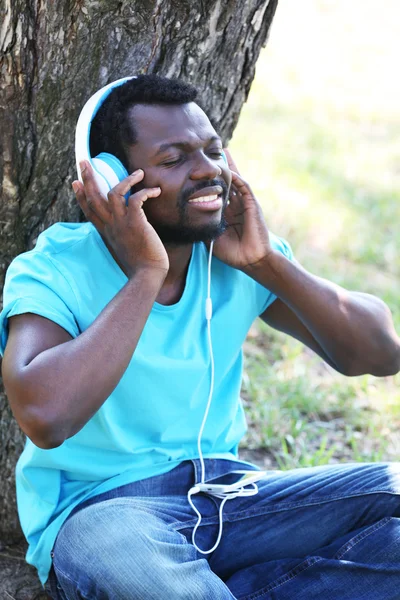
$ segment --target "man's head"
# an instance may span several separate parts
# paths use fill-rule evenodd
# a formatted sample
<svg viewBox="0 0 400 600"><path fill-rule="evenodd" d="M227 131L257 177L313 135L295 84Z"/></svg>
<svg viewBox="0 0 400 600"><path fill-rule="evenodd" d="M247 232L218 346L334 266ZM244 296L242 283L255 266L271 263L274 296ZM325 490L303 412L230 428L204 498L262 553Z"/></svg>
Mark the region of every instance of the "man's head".
<svg viewBox="0 0 400 600"><path fill-rule="evenodd" d="M161 195L157 198L147 200L144 207L147 218L156 230L164 243L175 244L191 243L195 241L204 241L217 237L224 229L221 202L225 206L231 179L230 171L222 156L222 142L204 112L196 102L197 92L195 88L179 80L173 80L153 75L142 75L114 89L101 106L92 124L90 138L91 155L95 156L101 152L108 152L118 157L130 173L139 168L143 169L145 174L141 187L161 187ZM220 196L212 203L201 203L192 196Z"/></svg>

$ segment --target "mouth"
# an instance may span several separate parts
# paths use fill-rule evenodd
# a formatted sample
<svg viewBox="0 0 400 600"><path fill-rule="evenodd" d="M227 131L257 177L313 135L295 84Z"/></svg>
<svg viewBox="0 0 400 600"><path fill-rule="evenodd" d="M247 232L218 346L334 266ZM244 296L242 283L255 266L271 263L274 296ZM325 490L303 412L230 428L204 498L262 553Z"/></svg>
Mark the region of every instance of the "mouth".
<svg viewBox="0 0 400 600"><path fill-rule="evenodd" d="M204 210L218 210L222 208L223 204L223 190L221 186L213 186L211 187L204 188L191 196L188 200L188 204L194 207L203 209Z"/></svg>

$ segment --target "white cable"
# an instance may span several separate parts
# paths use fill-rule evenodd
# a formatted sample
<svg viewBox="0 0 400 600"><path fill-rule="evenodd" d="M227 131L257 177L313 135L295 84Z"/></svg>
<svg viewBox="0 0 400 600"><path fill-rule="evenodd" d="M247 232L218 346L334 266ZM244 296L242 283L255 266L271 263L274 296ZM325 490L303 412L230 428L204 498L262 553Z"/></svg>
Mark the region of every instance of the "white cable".
<svg viewBox="0 0 400 600"><path fill-rule="evenodd" d="M218 536L216 542L212 548L206 551L202 550L197 546L195 541L195 537L197 530L201 523L202 518L201 514L193 503L191 499L192 495L199 492L201 490L195 491L196 487L189 489L188 496L188 501L192 508L198 516L198 520L193 530L192 535L192 542L197 551L205 555L210 553L214 551L218 546L222 536L223 524L222 512L225 502L230 498L226 497L222 501L219 508L219 529Z"/></svg>
<svg viewBox="0 0 400 600"><path fill-rule="evenodd" d="M212 306L211 293L211 261L214 241L211 241L210 245L208 262L207 283L207 294L205 306L205 312L207 324L207 333L210 358L211 374L209 395L205 411L199 433L197 443L201 469L200 483L204 483L205 479L205 468L201 445L201 440L211 404L214 387L214 382L215 370L211 331ZM188 501L194 511L198 516L198 520L192 533L192 542L197 551L204 555L209 554L215 550L218 546L222 536L223 526L223 508L227 500L233 499L242 496L251 496L258 493L258 487L255 483L251 483L251 488L245 487L241 487L232 492L225 492L221 493L211 492L203 492L210 496L222 499L219 509L219 530L216 542L212 548L205 551L200 549L195 542L195 536L202 519L201 514L195 506L190 497L202 491L195 485L189 490L187 495Z"/></svg>
<svg viewBox="0 0 400 600"><path fill-rule="evenodd" d="M258 493L258 487L255 483L251 483L252 488L248 489L244 487L239 488L236 492L227 492L219 494L211 492L207 492L207 495L213 496L219 498L223 498L219 508L219 529L217 539L213 547L208 550L202 550L196 545L195 538L197 530L201 523L202 518L201 514L192 501L191 496L200 492L201 490L195 486L190 489L187 496L189 503L198 516L198 520L192 532L192 542L197 551L202 554L205 555L212 553L218 546L222 537L223 527L223 509L226 502L231 499L234 499L240 496L252 496Z"/></svg>
<svg viewBox="0 0 400 600"><path fill-rule="evenodd" d="M210 291L211 289L211 261L214 241L211 241L209 250L208 269L207 293L205 311L206 309L207 332L210 357L211 375L210 388L208 400L202 423L199 432L197 443L201 467L201 478L200 482L204 484L205 476L205 468L203 456L201 448L201 440L208 415L211 403L214 387L214 374L215 372L211 333L212 304Z"/></svg>

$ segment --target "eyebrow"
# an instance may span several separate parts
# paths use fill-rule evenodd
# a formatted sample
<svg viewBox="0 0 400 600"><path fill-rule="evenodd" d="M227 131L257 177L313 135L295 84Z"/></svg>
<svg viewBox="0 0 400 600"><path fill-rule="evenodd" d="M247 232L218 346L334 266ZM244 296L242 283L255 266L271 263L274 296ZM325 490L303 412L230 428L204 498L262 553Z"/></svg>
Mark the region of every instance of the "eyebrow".
<svg viewBox="0 0 400 600"><path fill-rule="evenodd" d="M154 156L157 156L162 153L171 148L179 148L184 149L190 147L192 147L190 143L191 142L183 141L177 141L177 142L161 144L158 149ZM222 139L218 136L213 136L208 140L208 144L209 144L215 141L221 141L221 145L222 143Z"/></svg>

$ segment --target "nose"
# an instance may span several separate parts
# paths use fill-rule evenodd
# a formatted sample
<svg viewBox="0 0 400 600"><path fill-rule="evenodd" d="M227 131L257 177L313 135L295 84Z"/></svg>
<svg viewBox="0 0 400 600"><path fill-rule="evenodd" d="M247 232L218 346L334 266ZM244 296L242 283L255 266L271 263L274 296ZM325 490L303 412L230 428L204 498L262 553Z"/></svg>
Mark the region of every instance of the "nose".
<svg viewBox="0 0 400 600"><path fill-rule="evenodd" d="M206 155L202 152L198 152L193 159L192 170L191 168L190 179L194 180L198 180L213 179L222 174L222 170L217 163L217 161L211 159Z"/></svg>

